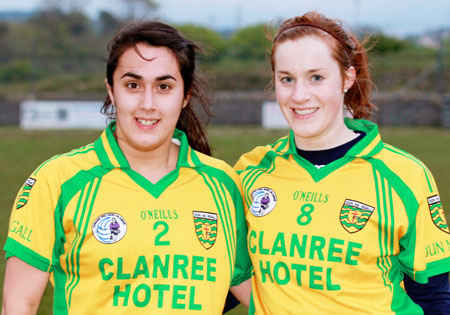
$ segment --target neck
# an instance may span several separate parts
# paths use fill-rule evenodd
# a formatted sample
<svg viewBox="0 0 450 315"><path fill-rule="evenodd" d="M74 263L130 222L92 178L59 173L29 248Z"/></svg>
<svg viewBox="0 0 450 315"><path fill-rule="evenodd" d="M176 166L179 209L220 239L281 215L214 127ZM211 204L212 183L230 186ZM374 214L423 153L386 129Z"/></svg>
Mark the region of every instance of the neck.
<svg viewBox="0 0 450 315"><path fill-rule="evenodd" d="M304 150L324 150L334 148L355 139L358 135L347 127L342 120L342 124L340 124L334 128L330 129L325 133L319 135L315 137L300 137L295 134L295 141L297 148Z"/></svg>
<svg viewBox="0 0 450 315"><path fill-rule="evenodd" d="M150 151L141 151L133 148L129 148L126 150L122 150L131 168L154 184L176 168L177 160L178 160L179 146L171 142Z"/></svg>

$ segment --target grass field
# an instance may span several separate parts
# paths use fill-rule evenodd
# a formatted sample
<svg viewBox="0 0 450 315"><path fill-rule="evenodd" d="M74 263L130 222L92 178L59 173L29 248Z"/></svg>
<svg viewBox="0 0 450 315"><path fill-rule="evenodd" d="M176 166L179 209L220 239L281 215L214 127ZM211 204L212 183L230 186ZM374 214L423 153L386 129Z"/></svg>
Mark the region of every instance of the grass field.
<svg viewBox="0 0 450 315"><path fill-rule="evenodd" d="M10 210L17 192L31 172L42 162L55 154L62 153L94 141L99 136L99 131L23 131L16 127L0 127L0 210L2 214L0 218L0 244L3 248L7 232ZM396 146L411 153L426 163L434 175L437 182L444 207L447 206L447 219L450 220L450 178L448 169L450 158L450 130L438 128L421 128L404 127L400 128L381 128L384 141ZM286 134L286 131L268 131L255 127L215 126L208 129L214 149L215 156L233 164L242 153L250 150L255 146L269 143ZM39 314L51 314L51 287L45 294ZM5 266L5 260L0 258L0 294L3 286L3 274ZM240 307L227 314L246 314L244 307Z"/></svg>

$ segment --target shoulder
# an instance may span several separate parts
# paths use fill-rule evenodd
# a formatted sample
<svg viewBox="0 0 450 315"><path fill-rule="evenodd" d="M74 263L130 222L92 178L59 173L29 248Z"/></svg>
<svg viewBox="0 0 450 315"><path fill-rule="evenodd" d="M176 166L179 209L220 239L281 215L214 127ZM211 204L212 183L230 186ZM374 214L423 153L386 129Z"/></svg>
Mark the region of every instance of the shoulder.
<svg viewBox="0 0 450 315"><path fill-rule="evenodd" d="M87 170L95 166L100 164L93 143L87 145L62 154L56 155L39 165L33 173L32 176L37 177L53 178L58 177L62 183L63 182L73 176L81 170Z"/></svg>
<svg viewBox="0 0 450 315"><path fill-rule="evenodd" d="M234 169L239 172L241 172L251 168L264 168L264 164L270 164L276 157L281 156L288 150L289 146L289 138L290 137L286 136L279 139L273 143L263 146L257 146L252 150L242 155L238 160L234 166Z"/></svg>
<svg viewBox="0 0 450 315"><path fill-rule="evenodd" d="M400 178L403 182L414 190L422 186L428 187L431 190L435 190L434 178L427 166L418 158L413 155L394 146L384 143L383 150L376 155L375 157L383 162L391 172Z"/></svg>
<svg viewBox="0 0 450 315"><path fill-rule="evenodd" d="M429 171L427 167L420 159L409 153L390 144L384 143L383 150L379 154L379 158L383 160L383 162L389 166L395 171L400 173L405 172L423 173L424 172Z"/></svg>
<svg viewBox="0 0 450 315"><path fill-rule="evenodd" d="M222 160L217 158L212 157L197 151L194 151L200 163L195 167L200 171L209 175L217 178L220 180L224 181L228 178L233 180L233 182L238 182L238 176L236 172L229 164Z"/></svg>

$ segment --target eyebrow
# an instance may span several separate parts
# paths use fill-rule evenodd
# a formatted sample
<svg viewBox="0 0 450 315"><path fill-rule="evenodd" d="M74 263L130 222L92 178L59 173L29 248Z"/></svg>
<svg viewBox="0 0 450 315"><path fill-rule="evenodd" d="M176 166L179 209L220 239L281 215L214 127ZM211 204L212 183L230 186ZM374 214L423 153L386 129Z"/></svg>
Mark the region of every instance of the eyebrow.
<svg viewBox="0 0 450 315"><path fill-rule="evenodd" d="M290 74L290 72L289 71L279 70L280 71L276 71L276 73L281 74Z"/></svg>
<svg viewBox="0 0 450 315"><path fill-rule="evenodd" d="M122 75L121 79L125 77L130 77L134 78L138 80L142 80L144 79L143 76L130 72L128 72L123 75ZM178 81L171 75L164 75L156 78L157 81L162 81L170 79L173 79L174 81Z"/></svg>
<svg viewBox="0 0 450 315"><path fill-rule="evenodd" d="M308 73L313 73L325 70L325 68L317 68L315 69L311 69L306 72ZM284 74L291 75L291 72L284 70L280 70L275 73L280 74Z"/></svg>
<svg viewBox="0 0 450 315"><path fill-rule="evenodd" d="M160 76L156 78L156 80L161 81L162 81L166 80L171 79L175 81L177 81L176 78L171 75L162 75L164 76Z"/></svg>
<svg viewBox="0 0 450 315"><path fill-rule="evenodd" d="M125 73L125 74L121 76L121 79L128 76L134 78L138 80L142 80L143 78L142 76L129 72Z"/></svg>
<svg viewBox="0 0 450 315"><path fill-rule="evenodd" d="M326 69L324 68L319 68L315 69L311 69L306 72L311 73L322 71Z"/></svg>

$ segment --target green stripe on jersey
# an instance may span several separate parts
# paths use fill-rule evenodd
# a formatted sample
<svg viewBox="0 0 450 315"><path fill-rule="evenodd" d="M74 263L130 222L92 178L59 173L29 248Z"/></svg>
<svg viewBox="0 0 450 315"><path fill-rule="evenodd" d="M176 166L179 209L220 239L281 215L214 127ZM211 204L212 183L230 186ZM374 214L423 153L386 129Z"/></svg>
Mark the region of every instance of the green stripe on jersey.
<svg viewBox="0 0 450 315"><path fill-rule="evenodd" d="M417 210L419 206L419 204L414 194L408 186L400 177L387 167L383 161L374 159L367 160L371 163L375 170L379 172L380 176L384 177L389 183L402 201L405 209L409 224L408 225L408 229L405 235L399 241L400 245L404 248L414 249L416 245L415 243L416 235L416 225L415 223ZM399 256L402 265L414 266L414 254L415 250L410 250L408 256L406 256L405 252L401 252ZM426 276L416 274L414 270L402 270L414 280L421 282L426 281ZM403 262L410 262L406 264Z"/></svg>
<svg viewBox="0 0 450 315"><path fill-rule="evenodd" d="M32 176L36 176L36 175L44 165L45 165L49 162L63 156L72 156L80 154L84 154L94 150L94 146L93 144L89 144L87 145L82 147L78 149L75 149L67 153L56 155L44 162L36 169Z"/></svg>
<svg viewBox="0 0 450 315"><path fill-rule="evenodd" d="M286 137L281 138L271 145L271 146L276 152L281 153L285 153L289 148L287 147L289 143L289 139L286 135Z"/></svg>
<svg viewBox="0 0 450 315"><path fill-rule="evenodd" d="M79 261L77 257L77 249L81 248L84 239L81 227L83 222L88 222L90 218L84 218L88 204L88 199L91 199L90 207L92 207L95 196L101 181L101 177L109 171L100 166L96 166L89 170L83 170L79 172L61 186L61 193L55 213L55 247L53 251L53 256L55 261L64 253L63 242L60 240L65 240L64 230L62 226L62 219L64 216L65 210L69 202L78 195L77 205L75 211L73 221L76 226L76 236L74 240L73 245L66 257L66 261L67 275L62 269L60 264L56 266L58 272L54 272L55 278L55 287L65 288L65 290L55 290L54 295L54 308L55 314L68 314L68 304L70 297L69 293L70 287L76 286L77 268L78 265L78 276L79 274ZM92 187L96 181L95 194L92 194Z"/></svg>
<svg viewBox="0 0 450 315"><path fill-rule="evenodd" d="M211 192L217 208L220 214L221 220L221 225L224 232L230 267L230 281L233 281L233 271L234 271L236 255L237 243L236 237L234 232L238 229L234 224L232 214L227 195L227 190L230 195L231 200L235 200L235 208L236 216L243 215L244 211L240 192L234 181L223 171L204 164L194 169L202 176L205 183Z"/></svg>
<svg viewBox="0 0 450 315"><path fill-rule="evenodd" d="M406 157L413 161L421 167L424 171L426 178L430 191L431 192L436 191L436 187L430 178L431 178L431 174L428 168L418 159L412 155L404 151L390 145L386 144L385 143L385 148L390 151L392 152Z"/></svg>
<svg viewBox="0 0 450 315"><path fill-rule="evenodd" d="M68 292L70 287L73 283L75 276L75 250L79 243L81 236L79 227L81 219L78 218L79 213L81 204L85 204L87 190L86 192L85 186L80 192L73 220L75 227L75 233L76 235L74 239L72 249L66 257L66 265L68 280L66 288L65 286L65 291ZM68 302L69 307L71 302L69 297L68 299L66 293L66 299ZM89 184L91 187L92 180Z"/></svg>
<svg viewBox="0 0 450 315"><path fill-rule="evenodd" d="M230 225L227 226L228 218L227 220L225 210L223 207L223 201L215 186L212 178L207 173L199 172L199 173L203 178L205 183L211 192L215 202L218 211L220 215L222 228L224 232L230 268L230 280L231 282L233 272L233 268L235 256L235 252L233 250L234 247L231 244L230 229Z"/></svg>
<svg viewBox="0 0 450 315"><path fill-rule="evenodd" d="M388 271L392 268L392 264L389 257L393 255L393 245L392 241L393 233L393 222L391 222L392 216L388 216L392 213L388 208L387 200L392 198L392 196L387 196L387 194L391 189L390 185L382 175L378 171L374 170L374 177L376 185L377 199L377 206L379 218L378 225L378 235L380 255L377 259L377 265L382 272L383 281L385 286L389 286L390 290L393 290L392 282L388 275ZM389 201L389 205L391 205L392 201Z"/></svg>
<svg viewBox="0 0 450 315"><path fill-rule="evenodd" d="M83 208L83 212L89 209L86 217L80 226L80 230L82 229L81 239L77 248L76 253L76 272L75 277L76 281L68 293L69 293L69 309L70 307L71 297L74 289L78 284L80 280L79 269L80 271L80 266L79 259L81 248L86 237L91 216L93 207L98 190L101 182L101 178L95 178L91 183L89 187L88 193L89 199L86 199L85 207ZM95 191L91 192L93 186L95 186L94 190ZM81 215L84 216L84 214Z"/></svg>

